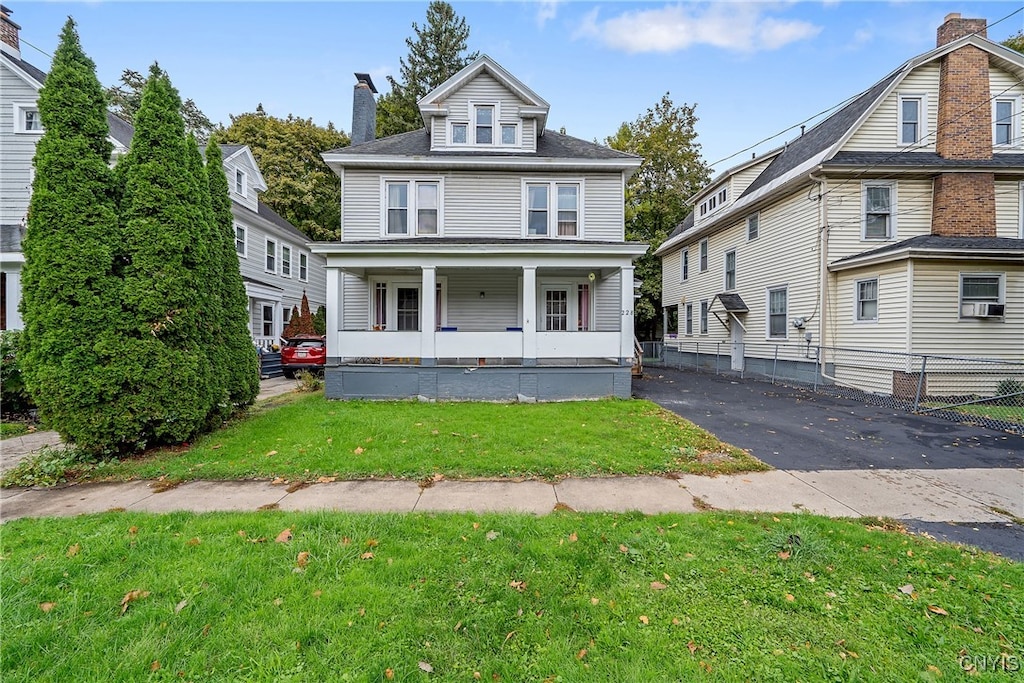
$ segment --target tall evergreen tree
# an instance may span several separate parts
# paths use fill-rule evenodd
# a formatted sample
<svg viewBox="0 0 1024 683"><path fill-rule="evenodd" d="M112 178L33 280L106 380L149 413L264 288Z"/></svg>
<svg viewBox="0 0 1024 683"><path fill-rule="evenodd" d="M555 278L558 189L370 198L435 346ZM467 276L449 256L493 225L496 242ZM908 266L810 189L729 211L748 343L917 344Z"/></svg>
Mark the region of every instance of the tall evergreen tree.
<svg viewBox="0 0 1024 683"><path fill-rule="evenodd" d="M201 331L204 284L200 281L209 252L206 242L210 212L204 211L199 182L189 150L180 110L181 100L165 74L154 64L143 91L141 104L136 116L133 143L127 157L120 211L125 243L123 275L123 340L120 351L122 385L118 400L120 408L136 418L136 432L125 450L163 443L181 442L193 436L205 425L215 400L210 365Z"/></svg>
<svg viewBox="0 0 1024 683"><path fill-rule="evenodd" d="M121 86L113 86L104 90L113 111L119 118L129 123L133 123L141 103L143 89L147 79L140 73L130 69L125 69L120 78ZM211 121L198 107L192 99L186 99L181 106L181 113L185 122L186 130L196 136L198 140L205 141L218 126Z"/></svg>
<svg viewBox="0 0 1024 683"><path fill-rule="evenodd" d="M226 387L228 399L233 406L239 407L251 404L258 394L260 374L259 361L249 331L248 300L239 267L238 255L235 250L235 236L228 182L223 167L218 142L214 137L206 147L206 171L213 216L212 222L213 236L210 243L211 263L216 263L219 271L216 286L220 296L221 316L216 332L219 336L215 361L226 369Z"/></svg>
<svg viewBox="0 0 1024 683"><path fill-rule="evenodd" d="M105 99L93 63L82 50L72 18L64 25L48 78L39 95L38 106L45 131L36 148L34 177L27 232L22 245L26 261L22 273L23 295L21 306L25 326L22 342L22 364L26 384L39 409L43 420L86 451L97 452L108 450L108 441L126 433L123 415L109 409L108 400L117 385L111 381L109 350L117 337L120 285L112 270L119 247L118 222L109 163L112 147L108 139Z"/></svg>
<svg viewBox="0 0 1024 683"><path fill-rule="evenodd" d="M391 90L379 99L377 117L377 136L382 137L419 129L424 126L417 106L418 100L477 58L478 52L466 53L470 30L464 17L458 16L450 4L441 0L434 0L427 6L426 25L421 28L415 21L412 26L416 38L406 38L409 55L399 61L401 82L388 75Z"/></svg>

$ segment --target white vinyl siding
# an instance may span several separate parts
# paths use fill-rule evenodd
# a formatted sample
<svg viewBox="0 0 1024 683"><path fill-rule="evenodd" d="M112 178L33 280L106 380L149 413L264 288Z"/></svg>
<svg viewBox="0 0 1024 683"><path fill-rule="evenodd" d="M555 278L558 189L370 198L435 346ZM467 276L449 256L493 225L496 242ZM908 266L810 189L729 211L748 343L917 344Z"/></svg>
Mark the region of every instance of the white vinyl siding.
<svg viewBox="0 0 1024 683"><path fill-rule="evenodd" d="M854 310L855 320L862 322L877 322L878 318L878 299L879 295L877 278L873 278L856 281L854 289Z"/></svg>
<svg viewBox="0 0 1024 683"><path fill-rule="evenodd" d="M864 214L863 190L860 182L845 182L841 179L829 179L829 261L834 262L842 258L861 253L870 248L874 242L863 240ZM932 190L932 179L916 180L901 179L894 186L894 202L896 214L897 240L904 240L915 236L931 234ZM813 213L817 216L817 206L813 206Z"/></svg>
<svg viewBox="0 0 1024 683"><path fill-rule="evenodd" d="M889 151L896 152L907 147L907 143L902 143L900 107L902 95L923 96L922 138L920 143L913 146L914 151L935 151L935 139L932 133L937 127L937 101L939 78L939 62L933 62L916 68L901 81L898 89L890 93L876 108L861 126L844 145L841 151Z"/></svg>
<svg viewBox="0 0 1024 683"><path fill-rule="evenodd" d="M993 148L996 153L1002 152L1019 153L1024 145L1022 126L1022 97L1024 97L1024 87L1014 75L995 67L991 67L989 72L991 96L993 101L992 105L993 123ZM1006 101L1011 103L1013 110L1013 119L1010 123L1009 131L1011 138L1011 144L1007 145L998 144L995 127L996 107L998 101Z"/></svg>
<svg viewBox="0 0 1024 683"><path fill-rule="evenodd" d="M766 313L766 338L773 340L784 340L788 338L789 316L788 297L787 286L770 288L767 290L765 307Z"/></svg>
<svg viewBox="0 0 1024 683"><path fill-rule="evenodd" d="M907 261L882 266L838 273L829 297L832 307L829 314L830 324L838 339L833 345L854 348L875 349L893 351L906 351L908 347L908 286ZM867 323L857 320L858 284L869 280L877 283L877 319Z"/></svg>
<svg viewBox="0 0 1024 683"><path fill-rule="evenodd" d="M35 104L38 95L36 90L5 67L0 69L0 91L3 95L4 104L0 108L0 136L2 136L3 171L0 175L0 223L8 225L18 225L26 217L31 193L31 177L32 161L40 135L15 135L15 108L9 102Z"/></svg>
<svg viewBox="0 0 1024 683"><path fill-rule="evenodd" d="M264 257L264 267L266 272L276 274L278 271L278 265L277 242L270 239L265 240Z"/></svg>
<svg viewBox="0 0 1024 683"><path fill-rule="evenodd" d="M737 267L736 258L736 250L725 251L724 260L724 279L723 288L727 291L735 290L736 286Z"/></svg>
<svg viewBox="0 0 1024 683"><path fill-rule="evenodd" d="M1024 184L1016 180L996 180L995 187L996 229L996 236L1005 238L1024 239Z"/></svg>
<svg viewBox="0 0 1024 683"><path fill-rule="evenodd" d="M439 149L448 144L458 147L474 146L477 121L474 106L493 107L493 118L491 124L492 143L482 146L494 146L501 147L502 125L516 126L517 146L532 152L535 148L535 135L531 125L532 119L520 120L518 113L520 108L527 105L487 72L481 72L458 90L452 93L446 102L448 113L443 136L432 139L431 144L434 149ZM448 140L448 134L453 124L466 124L466 142L461 144Z"/></svg>
<svg viewBox="0 0 1024 683"><path fill-rule="evenodd" d="M887 240L894 239L897 234L897 216L896 183L888 181L867 181L862 184L863 192L863 221L862 240Z"/></svg>
<svg viewBox="0 0 1024 683"><path fill-rule="evenodd" d="M244 225L234 224L235 236L235 249L240 258L247 258L247 231Z"/></svg>

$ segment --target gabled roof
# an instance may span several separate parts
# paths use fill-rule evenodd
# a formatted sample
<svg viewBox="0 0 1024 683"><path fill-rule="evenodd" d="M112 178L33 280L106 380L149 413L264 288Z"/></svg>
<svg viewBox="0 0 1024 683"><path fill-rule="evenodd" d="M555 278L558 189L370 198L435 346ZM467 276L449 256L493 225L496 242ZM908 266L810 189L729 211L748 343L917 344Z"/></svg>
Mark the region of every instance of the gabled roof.
<svg viewBox="0 0 1024 683"><path fill-rule="evenodd" d="M13 72L38 91L44 83L46 78L46 72L23 60L7 53L0 52L3 60L9 62ZM129 147L134 131L132 126L112 113L108 111L107 116L110 137L125 148Z"/></svg>
<svg viewBox="0 0 1024 683"><path fill-rule="evenodd" d="M250 185L255 189L259 191L266 191L268 187L257 162L249 146L247 145L219 145L224 163L237 159L244 158L248 160L248 164L255 172L255 177L250 181Z"/></svg>
<svg viewBox="0 0 1024 683"><path fill-rule="evenodd" d="M800 136L786 144L768 167L756 178L730 207L694 230L691 213L689 226L680 224L655 253L662 254L689 238L707 232L750 211L750 207L779 189L809 180L808 175L822 166L838 163L852 163L856 156L840 157L840 149L906 76L918 67L936 60L966 45L971 45L988 53L998 67L1011 72L1020 80L1024 81L1024 55L975 34L970 34L922 54L909 60ZM873 163L894 164L921 162L930 166L939 155L913 157L904 155L918 155L927 153L909 152L883 153L885 160L875 157ZM996 155L991 165L1013 165L1015 155ZM749 166L749 161L722 174L715 182ZM954 165L944 159L942 166Z"/></svg>
<svg viewBox="0 0 1024 683"><path fill-rule="evenodd" d="M430 116L444 111L444 101L482 72L488 73L531 108L535 108L538 119L538 129L544 130L550 106L547 102L487 55L482 55L419 100L418 105L425 124L429 125Z"/></svg>

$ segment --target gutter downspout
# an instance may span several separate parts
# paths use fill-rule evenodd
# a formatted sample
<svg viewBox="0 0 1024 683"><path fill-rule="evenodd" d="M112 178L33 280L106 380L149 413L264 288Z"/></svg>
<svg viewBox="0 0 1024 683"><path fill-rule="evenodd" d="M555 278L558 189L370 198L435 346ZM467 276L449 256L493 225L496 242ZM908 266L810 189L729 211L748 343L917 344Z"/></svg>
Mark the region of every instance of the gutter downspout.
<svg viewBox="0 0 1024 683"><path fill-rule="evenodd" d="M812 172L808 176L811 181L819 184L819 296L818 307L820 312L819 327L819 347L824 350L827 342L828 308L828 243L829 231L828 214L827 179ZM837 384L842 384L836 378L826 374L825 354L821 352L818 359L820 376ZM819 166L816 172L820 172L823 168Z"/></svg>

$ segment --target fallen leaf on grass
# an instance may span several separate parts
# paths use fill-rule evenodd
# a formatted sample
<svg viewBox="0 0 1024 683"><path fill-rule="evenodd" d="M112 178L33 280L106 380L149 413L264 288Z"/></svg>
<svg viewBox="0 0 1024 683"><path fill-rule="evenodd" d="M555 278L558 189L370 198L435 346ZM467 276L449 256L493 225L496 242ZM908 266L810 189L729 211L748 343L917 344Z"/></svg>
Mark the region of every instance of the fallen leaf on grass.
<svg viewBox="0 0 1024 683"><path fill-rule="evenodd" d="M175 614L179 613L184 607L188 605L187 599L183 599L175 606L174 611Z"/></svg>
<svg viewBox="0 0 1024 683"><path fill-rule="evenodd" d="M329 477L326 476L322 476L317 479L317 483L332 483L336 481L337 477L333 476Z"/></svg>
<svg viewBox="0 0 1024 683"><path fill-rule="evenodd" d="M785 599L790 602L791 602L795 601L795 597L791 594L785 594Z"/></svg>
<svg viewBox="0 0 1024 683"><path fill-rule="evenodd" d="M394 673L393 669L389 668L388 667L385 671L385 678L391 681L394 677Z"/></svg>
<svg viewBox="0 0 1024 683"><path fill-rule="evenodd" d="M490 541L494 541L500 536L500 532L494 531L493 530L486 533L486 540Z"/></svg>
<svg viewBox="0 0 1024 683"><path fill-rule="evenodd" d="M212 445L211 450L216 450L222 448L222 444L217 444L213 446Z"/></svg>
<svg viewBox="0 0 1024 683"><path fill-rule="evenodd" d="M48 613L56 607L57 603L55 602L43 602L39 604L39 609L45 613Z"/></svg>
<svg viewBox="0 0 1024 683"><path fill-rule="evenodd" d="M933 665L928 665L927 668L928 671L937 674L941 677L942 673L941 670L937 667Z"/></svg>
<svg viewBox="0 0 1024 683"><path fill-rule="evenodd" d="M667 588L666 584L662 583L658 581L652 581L649 587L653 590L663 590Z"/></svg>
<svg viewBox="0 0 1024 683"><path fill-rule="evenodd" d="M600 600L598 598L594 597L591 598L591 603L592 605L596 605L599 604Z"/></svg>
<svg viewBox="0 0 1024 683"><path fill-rule="evenodd" d="M286 543L291 541L293 537L292 532L290 528L286 528L278 534L279 535L275 538L275 542L282 543Z"/></svg>
<svg viewBox="0 0 1024 683"><path fill-rule="evenodd" d="M782 551L777 553L777 556L782 560L786 560L790 559L791 555L792 554L788 551Z"/></svg>
<svg viewBox="0 0 1024 683"><path fill-rule="evenodd" d="M270 483L273 485L278 485L286 483L287 481L286 479L279 477L275 477L273 481Z"/></svg>
<svg viewBox="0 0 1024 683"><path fill-rule="evenodd" d="M640 615L638 618L640 622L644 624L644 625L648 625L649 623L649 617L645 615Z"/></svg>
<svg viewBox="0 0 1024 683"><path fill-rule="evenodd" d="M932 613L944 616L948 616L948 612L944 609L940 607L932 605L929 605L927 609Z"/></svg>
<svg viewBox="0 0 1024 683"><path fill-rule="evenodd" d="M137 534L139 530L137 526L133 526L129 529L128 533L133 536Z"/></svg>
<svg viewBox="0 0 1024 683"><path fill-rule="evenodd" d="M587 651L586 649L583 649L579 650L576 656L577 660L582 660L587 655Z"/></svg>
<svg viewBox="0 0 1024 683"><path fill-rule="evenodd" d="M304 568L308 563L310 555L309 551L303 551L298 554L297 559L297 564L298 568Z"/></svg>
<svg viewBox="0 0 1024 683"><path fill-rule="evenodd" d="M80 544L75 544L70 546L66 553L66 557L74 557L79 553L80 549Z"/></svg>
<svg viewBox="0 0 1024 683"><path fill-rule="evenodd" d="M524 581L514 580L510 582L509 586L520 592L524 591L526 587L526 583Z"/></svg>
<svg viewBox="0 0 1024 683"><path fill-rule="evenodd" d="M374 558L374 554L371 552L364 552L360 557L360 559L365 560L370 560Z"/></svg>
<svg viewBox="0 0 1024 683"><path fill-rule="evenodd" d="M911 584L907 584L898 588L900 592L906 595L912 595L914 592L914 586Z"/></svg>
<svg viewBox="0 0 1024 683"><path fill-rule="evenodd" d="M431 664L425 661L420 661L418 664L419 669L427 673L432 673L434 670Z"/></svg>
<svg viewBox="0 0 1024 683"><path fill-rule="evenodd" d="M129 606L129 604L135 601L149 596L151 592L138 589L127 592L121 602L121 615L125 614Z"/></svg>
<svg viewBox="0 0 1024 683"><path fill-rule="evenodd" d="M618 550L622 553L627 553L629 552L629 548L625 545L624 544L620 544Z"/></svg>
<svg viewBox="0 0 1024 683"><path fill-rule="evenodd" d="M161 667L160 663L158 660L154 660L150 666L150 671L153 672L158 671Z"/></svg>
<svg viewBox="0 0 1024 683"><path fill-rule="evenodd" d="M576 542L578 539L577 533L573 532L568 537L569 542Z"/></svg>
<svg viewBox="0 0 1024 683"><path fill-rule="evenodd" d="M702 669L709 673L713 670L710 664L708 664L702 660L702 661L698 662Z"/></svg>
<svg viewBox="0 0 1024 683"><path fill-rule="evenodd" d="M266 455L266 457L270 457L275 455L279 452L276 450L270 450Z"/></svg>
<svg viewBox="0 0 1024 683"><path fill-rule="evenodd" d="M192 547L200 545L201 541L197 538L193 537L188 542L187 540L186 545Z"/></svg>
<svg viewBox="0 0 1024 683"><path fill-rule="evenodd" d="M357 446L353 451L353 453L357 455L361 455L364 451L363 447L359 446Z"/></svg>
<svg viewBox="0 0 1024 683"><path fill-rule="evenodd" d="M700 646L696 645L692 640L688 642L687 647L691 654L691 655L695 653L699 648L700 650Z"/></svg>

